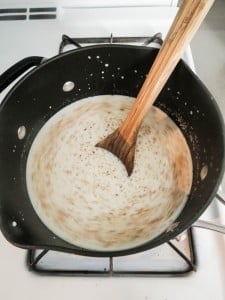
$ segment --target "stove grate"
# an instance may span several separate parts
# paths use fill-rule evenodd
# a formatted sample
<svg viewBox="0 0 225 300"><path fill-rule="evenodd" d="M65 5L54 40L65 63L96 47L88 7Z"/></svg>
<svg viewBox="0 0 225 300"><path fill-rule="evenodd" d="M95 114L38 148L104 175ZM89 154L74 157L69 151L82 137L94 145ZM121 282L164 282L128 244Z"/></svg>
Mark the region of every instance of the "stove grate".
<svg viewBox="0 0 225 300"><path fill-rule="evenodd" d="M66 276L95 276L99 277L134 276L164 276L168 277L173 276L182 276L187 275L191 272L196 271L196 256L192 229L190 229L176 239L153 249L140 253L124 257L105 257L101 258L97 257L89 257L68 253L64 253L51 250L40 250L36 249L28 250L27 259L27 266L29 270L41 275ZM182 242L184 234L185 244L185 248L188 244L188 249L184 250ZM140 265L138 266L139 261L140 261Z"/></svg>

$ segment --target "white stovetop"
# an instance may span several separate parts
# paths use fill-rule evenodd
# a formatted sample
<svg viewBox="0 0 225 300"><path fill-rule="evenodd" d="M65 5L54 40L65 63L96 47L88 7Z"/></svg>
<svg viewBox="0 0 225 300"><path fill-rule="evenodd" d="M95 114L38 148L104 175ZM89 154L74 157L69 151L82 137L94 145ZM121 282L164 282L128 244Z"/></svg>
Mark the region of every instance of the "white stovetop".
<svg viewBox="0 0 225 300"><path fill-rule="evenodd" d="M21 299L29 299L38 300L51 299L58 300L70 298L79 299L96 299L163 300L187 300L191 299L202 300L225 300L225 240L220 234L200 229L194 229L198 263L197 272L181 278L139 278L135 277L129 278L99 278L39 276L28 271L25 266L25 251L9 244L0 233L0 299L8 300ZM101 35L109 36L112 31L115 36L127 34L137 36L150 35L162 30L164 36L176 11L175 7L135 7L125 8L93 9L78 8L74 9L59 7L59 15L57 20L0 22L0 37L1 41L0 54L0 73L17 61L27 56L36 55L50 57L56 54L62 33L73 36ZM218 209L218 205L215 201L204 215L204 219L220 220L220 215ZM63 2L68 4L68 0Z"/></svg>
<svg viewBox="0 0 225 300"><path fill-rule="evenodd" d="M156 278L152 277L146 278L102 278L68 277L49 277L37 275L28 271L25 267L25 251L17 248L11 245L0 235L0 278L1 282L0 291L0 299L8 300L21 299L45 300L50 299L58 300L71 298L78 299L91 299L95 300L105 299L122 300L126 299L133 300L188 300L192 299L201 300L225 300L225 266L225 243L220 234L209 232L205 230L195 229L194 233L197 249L198 268L196 273L192 273L186 277L174 278Z"/></svg>

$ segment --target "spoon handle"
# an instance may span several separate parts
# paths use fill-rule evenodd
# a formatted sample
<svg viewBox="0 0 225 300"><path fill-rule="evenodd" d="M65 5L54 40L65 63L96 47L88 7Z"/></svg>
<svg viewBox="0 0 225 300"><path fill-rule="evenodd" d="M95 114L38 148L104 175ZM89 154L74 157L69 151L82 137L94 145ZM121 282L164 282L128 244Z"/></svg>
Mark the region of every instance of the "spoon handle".
<svg viewBox="0 0 225 300"><path fill-rule="evenodd" d="M214 1L215 0L184 0L179 10L167 35L165 40L154 62L138 95L136 100L131 109L127 117L119 129L121 135L125 138L128 143L132 143L134 135L136 134L143 119L150 107L156 99L181 57L185 49L197 31Z"/></svg>

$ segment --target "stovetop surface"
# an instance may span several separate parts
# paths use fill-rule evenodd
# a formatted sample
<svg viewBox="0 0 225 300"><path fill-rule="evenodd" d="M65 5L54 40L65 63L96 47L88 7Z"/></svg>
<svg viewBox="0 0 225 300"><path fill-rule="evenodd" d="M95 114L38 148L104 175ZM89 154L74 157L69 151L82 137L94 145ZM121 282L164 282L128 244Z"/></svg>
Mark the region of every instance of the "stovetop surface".
<svg viewBox="0 0 225 300"><path fill-rule="evenodd" d="M196 239L197 252L198 256L198 272L193 272L188 276L171 278L165 277L161 278L155 277L106 277L82 277L40 276L30 272L25 267L25 261L26 255L24 250L13 247L0 235L1 254L0 255L0 277L5 283L1 285L0 294L2 299L34 299L64 299L75 295L77 299L141 299L145 300L150 299L163 300L182 299L187 300L192 299L221 300L225 299L224 285L225 275L224 265L225 261L224 256L224 241L219 234L197 229L194 232Z"/></svg>

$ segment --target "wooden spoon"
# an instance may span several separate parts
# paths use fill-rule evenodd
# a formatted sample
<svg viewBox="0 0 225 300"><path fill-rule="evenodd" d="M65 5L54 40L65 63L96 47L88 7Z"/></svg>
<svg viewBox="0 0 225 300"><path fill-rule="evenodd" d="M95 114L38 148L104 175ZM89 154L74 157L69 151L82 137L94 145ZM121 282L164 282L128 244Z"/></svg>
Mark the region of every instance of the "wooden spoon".
<svg viewBox="0 0 225 300"><path fill-rule="evenodd" d="M114 132L98 143L96 146L106 149L118 157L122 161L126 168L129 176L131 175L133 169L134 163L135 148L138 131L142 122L150 107L156 99L180 59L185 49L198 29L215 0L184 0L179 10L160 50L135 101L128 115L121 125Z"/></svg>

